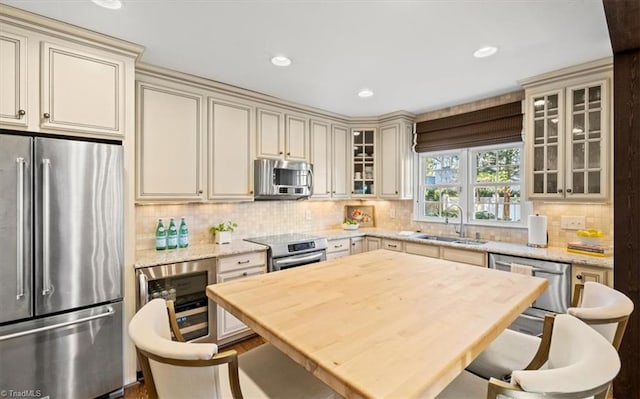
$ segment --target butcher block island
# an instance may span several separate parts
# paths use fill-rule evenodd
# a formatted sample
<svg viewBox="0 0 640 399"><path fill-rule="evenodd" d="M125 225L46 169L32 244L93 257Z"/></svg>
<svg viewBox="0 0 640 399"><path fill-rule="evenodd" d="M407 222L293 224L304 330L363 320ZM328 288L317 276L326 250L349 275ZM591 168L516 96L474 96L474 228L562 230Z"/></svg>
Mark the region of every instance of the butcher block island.
<svg viewBox="0 0 640 399"><path fill-rule="evenodd" d="M544 279L472 266L443 260L384 250L379 250L321 263L209 286L207 295L344 397L395 398L434 397L441 391L531 303L545 290L547 283Z"/></svg>

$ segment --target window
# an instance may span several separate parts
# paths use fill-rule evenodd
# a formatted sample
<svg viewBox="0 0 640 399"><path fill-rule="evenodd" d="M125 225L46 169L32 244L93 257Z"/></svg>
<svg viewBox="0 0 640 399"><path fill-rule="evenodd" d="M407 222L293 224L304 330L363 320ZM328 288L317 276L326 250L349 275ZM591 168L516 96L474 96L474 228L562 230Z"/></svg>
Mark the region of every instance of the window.
<svg viewBox="0 0 640 399"><path fill-rule="evenodd" d="M420 169L420 189L418 193L416 219L428 221L444 221L446 217L457 219L461 217L467 223L518 225L524 224L525 218L521 195L523 188L521 178L523 145L511 143L507 145L475 148L435 153L423 153L419 155ZM451 205L459 205L466 214L459 215L459 208Z"/></svg>

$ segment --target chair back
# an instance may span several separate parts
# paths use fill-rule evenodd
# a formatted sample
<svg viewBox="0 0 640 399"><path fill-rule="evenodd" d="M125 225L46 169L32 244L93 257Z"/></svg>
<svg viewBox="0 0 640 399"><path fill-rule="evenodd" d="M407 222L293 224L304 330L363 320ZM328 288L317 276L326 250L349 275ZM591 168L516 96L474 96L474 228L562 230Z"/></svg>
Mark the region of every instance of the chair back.
<svg viewBox="0 0 640 399"><path fill-rule="evenodd" d="M626 327L629 317L635 307L630 298L618 291L605 285L594 282L587 282L583 285L576 285L573 307L568 309L567 313L577 317L591 326L611 342L616 349L619 349ZM578 303L581 291L582 300L578 308Z"/></svg>
<svg viewBox="0 0 640 399"><path fill-rule="evenodd" d="M218 351L217 344L192 344L172 341L166 302L162 299L154 299L141 308L134 316L129 325L129 335L135 345L139 360L145 380L145 384L150 398L221 398L218 371L218 366L201 367L192 365L199 361L203 362L211 359Z"/></svg>
<svg viewBox="0 0 640 399"><path fill-rule="evenodd" d="M594 395L605 395L609 385L620 370L620 360L616 350L604 337L580 320L568 314L563 314L555 317L551 342L549 352L549 357L546 368L538 370L525 370L513 371L511 383L516 383L525 391L529 392L544 393L546 397L568 397L582 398Z"/></svg>

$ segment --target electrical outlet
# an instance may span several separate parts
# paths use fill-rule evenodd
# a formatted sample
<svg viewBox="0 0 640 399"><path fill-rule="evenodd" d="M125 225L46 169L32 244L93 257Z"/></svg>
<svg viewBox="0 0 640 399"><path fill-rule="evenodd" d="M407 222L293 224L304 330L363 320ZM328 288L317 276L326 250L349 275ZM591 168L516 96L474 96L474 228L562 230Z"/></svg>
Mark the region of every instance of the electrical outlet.
<svg viewBox="0 0 640 399"><path fill-rule="evenodd" d="M311 212L310 210L306 210L305 214L305 218L307 221L311 220Z"/></svg>
<svg viewBox="0 0 640 399"><path fill-rule="evenodd" d="M391 207L389 213L390 218L392 218L392 219L396 217L396 211L395 207Z"/></svg>
<svg viewBox="0 0 640 399"><path fill-rule="evenodd" d="M585 216L561 216L561 228L568 230L577 230L584 229L586 224L585 220Z"/></svg>

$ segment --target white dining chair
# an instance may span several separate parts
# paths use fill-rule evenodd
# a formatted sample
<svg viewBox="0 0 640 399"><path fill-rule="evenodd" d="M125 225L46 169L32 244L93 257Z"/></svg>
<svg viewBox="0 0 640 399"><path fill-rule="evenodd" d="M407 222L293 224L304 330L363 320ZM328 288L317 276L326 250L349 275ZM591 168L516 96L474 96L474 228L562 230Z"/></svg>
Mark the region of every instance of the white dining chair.
<svg viewBox="0 0 640 399"><path fill-rule="evenodd" d="M443 391L437 397L437 399L485 398L492 399L505 397L520 399L546 398L550 399L595 397L596 399L605 398L611 382L620 370L620 361L617 351L605 337L576 317L566 314L556 316L548 349L548 360L542 368L535 370L516 370L512 372L510 383L493 378L488 381L465 370Z"/></svg>
<svg viewBox="0 0 640 399"><path fill-rule="evenodd" d="M233 350L218 353L218 345L211 343L186 343L179 332L172 307L167 308L167 303L162 299L155 299L143 306L134 316L129 325L129 335L134 342L145 381L145 385L150 399L161 398L211 398L256 399L267 398L298 399L302 398L319 399L339 397L334 391L270 344L264 344L238 356L237 352ZM178 341L173 341L171 337L172 331Z"/></svg>
<svg viewBox="0 0 640 399"><path fill-rule="evenodd" d="M550 340L554 318L548 315L544 321L542 337L537 337L507 329L492 342L466 369L484 378L506 379L510 375L512 370L537 369L546 361L547 354L545 350L548 346L544 342ZM633 302L626 296L620 292L602 284L594 282L588 282L584 284L576 284L572 304L567 313L578 317L604 336L618 350L623 337L629 317L634 307Z"/></svg>

